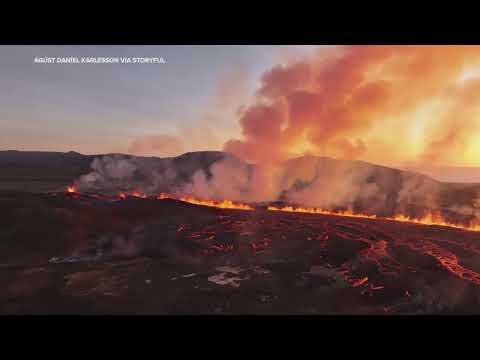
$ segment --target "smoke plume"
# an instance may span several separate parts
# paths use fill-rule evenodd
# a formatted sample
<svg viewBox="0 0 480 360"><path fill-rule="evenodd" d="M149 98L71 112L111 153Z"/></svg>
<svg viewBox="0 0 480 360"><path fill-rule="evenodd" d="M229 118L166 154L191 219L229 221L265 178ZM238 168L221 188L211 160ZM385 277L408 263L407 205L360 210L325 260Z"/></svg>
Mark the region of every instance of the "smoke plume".
<svg viewBox="0 0 480 360"><path fill-rule="evenodd" d="M252 105L243 109L239 120L242 130L242 138L229 140L224 146L225 150L234 154L245 160L257 163L274 161L308 153L347 159L359 158L373 162L402 160L445 162L462 159L474 129L478 130L478 112L475 103L478 97L478 81L465 75L470 70L480 64L480 46L344 46L319 50L309 58L292 64L275 66L263 75L260 88Z"/></svg>

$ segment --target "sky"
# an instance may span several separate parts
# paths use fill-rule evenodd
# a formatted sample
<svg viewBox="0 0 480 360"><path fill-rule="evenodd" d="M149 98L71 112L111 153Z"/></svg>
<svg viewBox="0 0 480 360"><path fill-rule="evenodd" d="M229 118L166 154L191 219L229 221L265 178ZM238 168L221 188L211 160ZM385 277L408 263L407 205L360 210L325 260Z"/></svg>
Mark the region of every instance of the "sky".
<svg viewBox="0 0 480 360"><path fill-rule="evenodd" d="M261 73L269 67L281 56L287 56L291 52L305 52L309 47L297 46L0 46L0 149L64 151L71 150L87 154L114 152L128 152L135 139L152 134L176 135L180 132L187 133L207 131L204 127L198 127L198 122L216 129L215 144L208 144L198 135L191 146L185 145L185 150L194 150L211 146L221 149L222 142L238 129L238 124L232 116L239 105L254 91ZM37 57L163 57L166 64L40 64L32 62ZM233 90L227 90L229 78L236 83L232 85ZM225 93L234 99L223 98Z"/></svg>
<svg viewBox="0 0 480 360"><path fill-rule="evenodd" d="M374 163L423 171L445 181L480 181L480 46L257 46L0 46L0 150L76 151L84 154L123 153L152 156L174 156L188 151L209 150L226 150L250 162L269 162L308 154L369 161ZM57 64L34 63L35 57L163 57L165 64Z"/></svg>

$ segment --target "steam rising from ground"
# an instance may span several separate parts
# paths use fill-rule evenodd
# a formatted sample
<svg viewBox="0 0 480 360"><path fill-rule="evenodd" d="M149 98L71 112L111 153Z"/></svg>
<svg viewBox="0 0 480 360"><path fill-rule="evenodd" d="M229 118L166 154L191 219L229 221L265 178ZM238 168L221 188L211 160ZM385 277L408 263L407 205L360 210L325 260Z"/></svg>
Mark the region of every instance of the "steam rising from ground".
<svg viewBox="0 0 480 360"><path fill-rule="evenodd" d="M92 172L81 176L76 180L75 185L80 191L92 191L114 193L125 191L137 191L154 196L162 191L178 195L193 195L197 197L208 199L224 199L250 201L271 201L278 198L280 189L276 179L281 175L276 167L256 167L248 164L234 157L219 153L212 152L212 154L222 154L218 160L206 158L206 167L198 163L196 157L188 158L188 153L180 162L178 158L168 158L162 159L134 157L122 155L113 155L95 159L91 164Z"/></svg>
<svg viewBox="0 0 480 360"><path fill-rule="evenodd" d="M318 207L329 210L345 209L379 215L408 214L412 205L428 210L444 209L463 216L477 218L480 211L480 187L471 186L467 192L461 188L450 189L447 185L421 175L373 165L358 161L346 161L307 156L273 164L264 164L254 165L243 162L237 158L221 152L188 153L176 158L146 158L121 155L113 155L95 159L91 166L93 171L79 177L75 184L80 191L87 191L113 193L138 191L152 196L164 192L179 196L191 195L200 198L214 200L231 200L245 202L261 202L282 201L303 206Z"/></svg>
<svg viewBox="0 0 480 360"><path fill-rule="evenodd" d="M172 186L176 175L175 169L169 165L170 160L167 158L164 166L159 166L155 161L150 158L132 157L120 155L113 155L100 158L95 158L91 165L92 170L90 173L80 176L75 183L79 190L88 191L108 192L129 191L137 191L141 190L147 193L154 193L166 186Z"/></svg>

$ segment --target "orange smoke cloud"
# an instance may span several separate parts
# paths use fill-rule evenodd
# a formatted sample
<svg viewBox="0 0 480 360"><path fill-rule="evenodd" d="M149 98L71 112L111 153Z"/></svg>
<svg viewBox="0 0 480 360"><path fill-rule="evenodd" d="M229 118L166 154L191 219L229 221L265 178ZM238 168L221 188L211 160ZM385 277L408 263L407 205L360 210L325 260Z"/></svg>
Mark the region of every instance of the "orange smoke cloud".
<svg viewBox="0 0 480 360"><path fill-rule="evenodd" d="M241 112L239 121L243 138L230 140L224 145L224 149L246 160L254 162L270 162L307 153L344 158L360 158L371 161L381 161L387 159L394 161L450 161L465 162L474 161L476 149L468 159L464 156L467 146L471 149L472 135L479 130L476 109L476 104L479 85L474 76L470 78L463 76L465 72L480 66L480 46L343 46L318 50L311 58L287 65L274 67L264 74L254 103Z"/></svg>

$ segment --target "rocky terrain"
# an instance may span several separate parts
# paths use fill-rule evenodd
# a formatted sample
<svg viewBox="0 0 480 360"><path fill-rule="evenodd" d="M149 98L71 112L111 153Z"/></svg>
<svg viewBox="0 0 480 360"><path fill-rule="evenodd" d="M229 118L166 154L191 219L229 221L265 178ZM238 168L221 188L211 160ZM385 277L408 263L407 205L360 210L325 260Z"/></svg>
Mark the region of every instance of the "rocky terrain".
<svg viewBox="0 0 480 360"><path fill-rule="evenodd" d="M171 199L155 200L129 197L121 200L90 194L63 193L45 194L2 192L0 196L0 287L0 313L6 314L452 314L478 313L480 308L480 233L444 227L380 220L309 214L273 212L261 208L251 211L214 208L194 205Z"/></svg>

